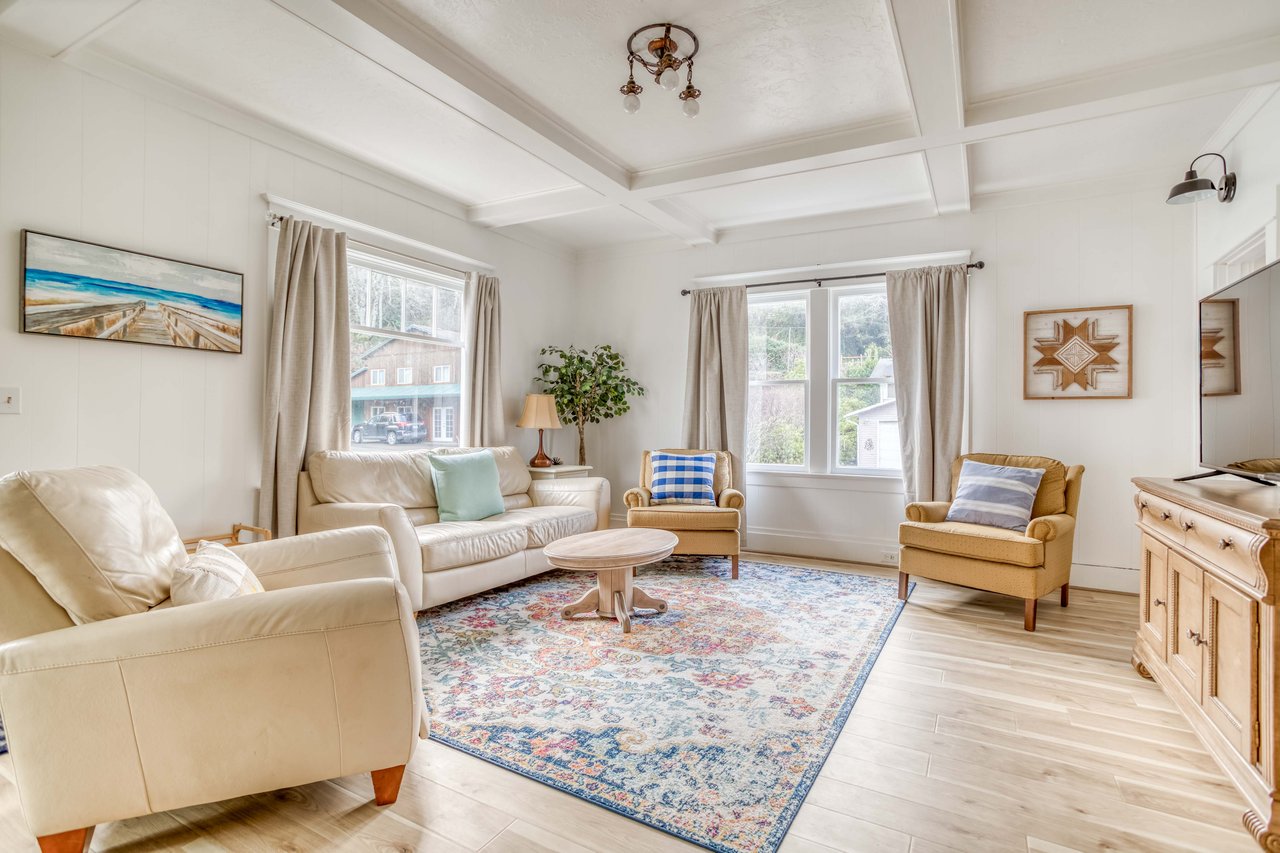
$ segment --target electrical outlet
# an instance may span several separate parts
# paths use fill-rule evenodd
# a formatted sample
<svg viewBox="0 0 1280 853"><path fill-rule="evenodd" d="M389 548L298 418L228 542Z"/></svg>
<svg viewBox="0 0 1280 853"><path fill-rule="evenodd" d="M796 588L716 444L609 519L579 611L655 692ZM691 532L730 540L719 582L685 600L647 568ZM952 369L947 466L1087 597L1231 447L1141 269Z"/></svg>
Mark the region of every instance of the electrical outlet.
<svg viewBox="0 0 1280 853"><path fill-rule="evenodd" d="M0 414L20 414L21 409L20 405L21 391L20 387L0 387Z"/></svg>
<svg viewBox="0 0 1280 853"><path fill-rule="evenodd" d="M896 550L886 550L881 553L880 559L882 563L892 564L896 565L899 561L899 552Z"/></svg>

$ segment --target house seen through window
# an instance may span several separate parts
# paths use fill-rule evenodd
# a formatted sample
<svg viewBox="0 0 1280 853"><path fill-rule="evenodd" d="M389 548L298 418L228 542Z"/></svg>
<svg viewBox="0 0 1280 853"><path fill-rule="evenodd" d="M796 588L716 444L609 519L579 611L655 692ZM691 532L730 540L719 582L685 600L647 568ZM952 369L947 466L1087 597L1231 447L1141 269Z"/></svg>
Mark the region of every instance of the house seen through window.
<svg viewBox="0 0 1280 853"><path fill-rule="evenodd" d="M394 451L413 447L458 445L456 414L461 408L462 388L451 379L460 375L463 356L462 326L464 279L460 273L429 265L411 265L369 254L348 252L351 345L352 447L362 452Z"/></svg>

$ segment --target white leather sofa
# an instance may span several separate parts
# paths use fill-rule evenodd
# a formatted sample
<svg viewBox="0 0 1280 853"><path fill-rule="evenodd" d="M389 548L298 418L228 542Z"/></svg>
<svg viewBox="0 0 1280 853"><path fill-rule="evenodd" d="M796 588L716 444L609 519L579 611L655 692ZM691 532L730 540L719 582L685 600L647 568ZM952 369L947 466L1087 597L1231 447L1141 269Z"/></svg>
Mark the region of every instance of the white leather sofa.
<svg viewBox="0 0 1280 853"><path fill-rule="evenodd" d="M82 850L100 823L370 771L379 805L394 801L403 770L425 730L418 632L385 530L367 526L241 546L235 551L258 576L266 593L173 607L167 598L173 566L186 559L177 531L144 482L121 468L89 468L55 472L34 472L0 478L0 692L0 708L22 811L42 850Z"/></svg>
<svg viewBox="0 0 1280 853"><path fill-rule="evenodd" d="M392 536L400 575L415 610L429 608L528 577L550 568L543 555L543 546L557 539L609 526L610 486L603 477L532 481L525 462L513 447L488 448L495 455L506 512L477 521L440 523L435 492L424 456L435 453L464 453L476 450L453 448L383 453L324 451L312 455L299 481L298 529L301 533L368 524L380 526Z"/></svg>

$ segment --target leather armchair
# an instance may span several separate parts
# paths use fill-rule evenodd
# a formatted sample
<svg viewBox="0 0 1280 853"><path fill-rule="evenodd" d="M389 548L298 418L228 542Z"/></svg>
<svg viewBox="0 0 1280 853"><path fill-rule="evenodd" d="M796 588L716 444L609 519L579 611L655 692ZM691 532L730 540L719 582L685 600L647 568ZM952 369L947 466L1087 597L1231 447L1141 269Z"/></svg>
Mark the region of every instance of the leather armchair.
<svg viewBox="0 0 1280 853"><path fill-rule="evenodd" d="M715 506L690 504L652 504L650 451L643 452L639 486L629 490L623 495L628 511L627 517L628 527L654 528L667 530L675 534L679 541L673 553L689 555L722 555L731 558L731 577L737 580L739 572L740 529L745 500L743 493L730 487L733 461L729 452L685 449L663 449L661 453L689 455L711 453L716 454L716 466L713 481L716 502Z"/></svg>
<svg viewBox="0 0 1280 853"><path fill-rule="evenodd" d="M952 467L952 491L954 495L963 461L969 459L986 464L1045 469L1045 473L1036 496L1031 520L1023 532L982 525L945 521L951 502L939 501L910 503L906 508L906 519L899 527L900 554L899 597L905 601L911 574L1024 599L1024 629L1035 631L1038 598L1060 588L1060 605L1067 607L1076 516L1084 467L1070 466L1046 457L996 454L971 454L957 458Z"/></svg>
<svg viewBox="0 0 1280 853"><path fill-rule="evenodd" d="M0 707L24 816L44 851L85 850L95 824L370 771L378 804L394 802L405 765L425 731L417 628L404 587L398 582L391 541L384 529L366 526L240 546L235 550L256 573L267 592L205 603L170 607L167 600L143 611L77 625L12 553L0 548ZM100 505L86 500L81 512L98 513ZM110 523L110 507L101 507L103 523Z"/></svg>

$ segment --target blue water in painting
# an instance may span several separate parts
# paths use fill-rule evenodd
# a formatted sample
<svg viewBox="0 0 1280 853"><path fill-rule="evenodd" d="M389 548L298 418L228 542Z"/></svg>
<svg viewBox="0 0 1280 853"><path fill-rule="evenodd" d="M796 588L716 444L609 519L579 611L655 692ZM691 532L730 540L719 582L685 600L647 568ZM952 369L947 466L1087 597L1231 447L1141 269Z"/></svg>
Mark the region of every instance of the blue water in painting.
<svg viewBox="0 0 1280 853"><path fill-rule="evenodd" d="M151 303L163 302L189 308L237 325L241 322L241 306L225 301L207 298L197 295L55 271L27 268L25 272L27 287L69 296L79 296L87 301L98 301L123 298L144 299Z"/></svg>

